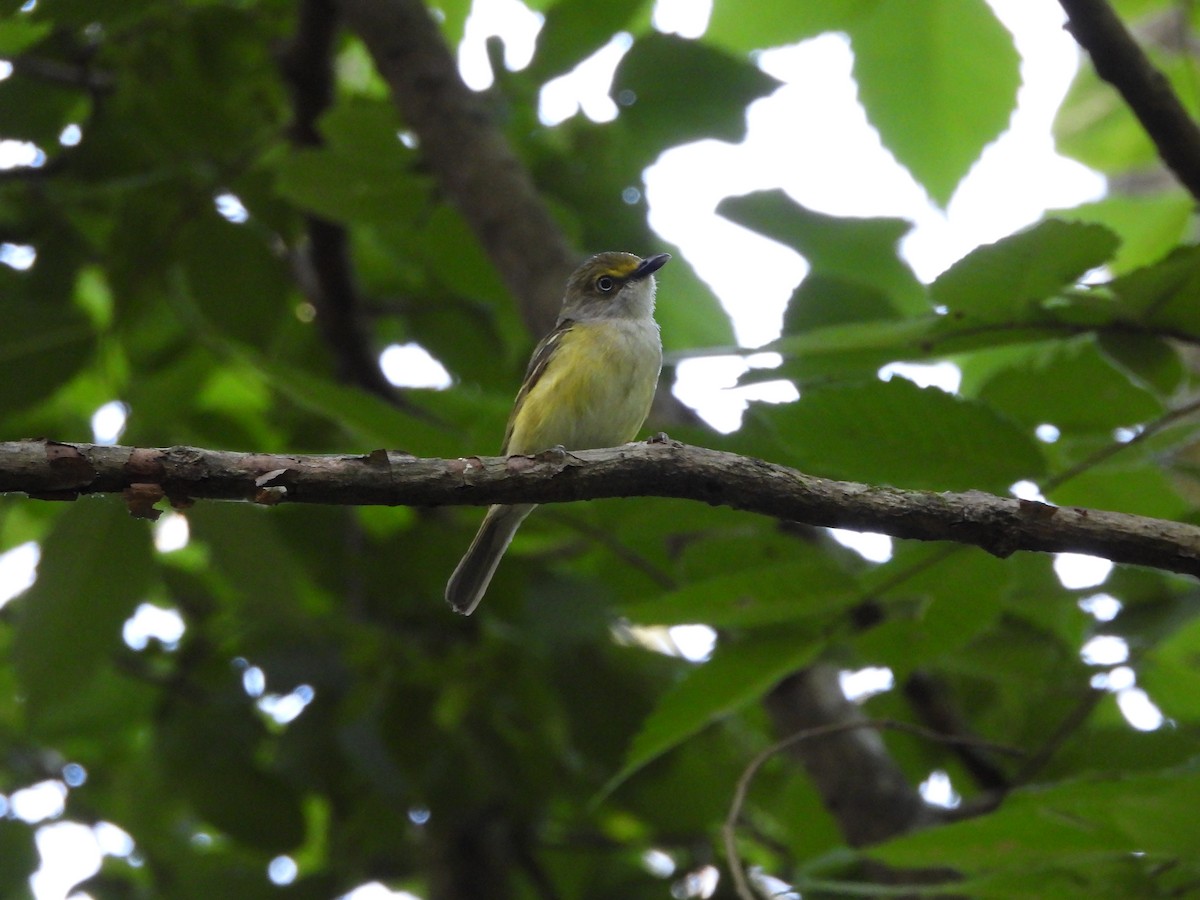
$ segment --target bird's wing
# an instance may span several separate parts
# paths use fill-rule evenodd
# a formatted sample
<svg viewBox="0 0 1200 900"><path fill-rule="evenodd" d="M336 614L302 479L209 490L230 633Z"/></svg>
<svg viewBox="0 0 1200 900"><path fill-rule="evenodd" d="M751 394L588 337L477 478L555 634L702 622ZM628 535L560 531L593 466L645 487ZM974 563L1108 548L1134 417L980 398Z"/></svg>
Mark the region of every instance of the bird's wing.
<svg viewBox="0 0 1200 900"><path fill-rule="evenodd" d="M501 452L507 455L510 441L517 416L523 405L528 394L541 378L562 343L563 339L576 323L572 319L560 319L553 330L545 336L537 346L529 362L522 385L516 398L507 425Z"/></svg>

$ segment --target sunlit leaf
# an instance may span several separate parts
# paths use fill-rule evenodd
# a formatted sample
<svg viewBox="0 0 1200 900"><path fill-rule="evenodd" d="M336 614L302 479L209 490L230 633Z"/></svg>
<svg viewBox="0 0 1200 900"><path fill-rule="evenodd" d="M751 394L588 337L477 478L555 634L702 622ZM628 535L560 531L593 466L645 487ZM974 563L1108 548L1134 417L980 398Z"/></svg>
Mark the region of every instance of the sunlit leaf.
<svg viewBox="0 0 1200 900"><path fill-rule="evenodd" d="M997 138L1006 127L1014 108L1019 79L1019 58L1010 35L983 0L922 0L918 5L902 0L886 0L851 27L851 38L854 51L854 74L868 118L879 130L884 143L942 207L948 203L958 183L988 143Z"/></svg>

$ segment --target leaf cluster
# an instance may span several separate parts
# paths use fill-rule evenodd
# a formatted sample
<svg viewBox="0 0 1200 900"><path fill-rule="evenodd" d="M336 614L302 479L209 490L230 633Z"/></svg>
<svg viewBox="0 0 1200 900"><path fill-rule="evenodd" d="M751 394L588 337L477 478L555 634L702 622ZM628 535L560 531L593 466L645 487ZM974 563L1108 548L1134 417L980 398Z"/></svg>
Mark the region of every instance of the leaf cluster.
<svg viewBox="0 0 1200 900"><path fill-rule="evenodd" d="M1195 584L1157 572L1115 571L1101 588L1120 608L1109 622L1088 615L1098 589L1064 589L1048 558L897 544L889 561L872 564L807 528L671 500L607 501L538 513L520 535L476 618L455 619L440 602L443 583L479 520L474 510L190 508L188 546L163 553L151 527L111 500L49 505L11 497L0 502L0 550L38 542L38 582L0 611L0 799L80 764L87 780L67 792L67 820L115 823L133 838L135 854L110 858L84 888L92 897L334 897L374 879L428 898L662 897L720 858L719 828L746 762L781 736L762 702L783 678L819 659L847 670L886 666L897 687L866 702L866 713L916 721L928 714L905 688L924 678L968 731L1025 754L989 760L991 778L955 747L891 733L885 748L912 785L945 771L966 805L1006 797L997 810L852 852L818 788L782 756L763 767L743 808L739 852L815 897L857 889L878 867L954 869L973 896L1156 896L1195 885L1199 628ZM347 453L381 446L446 457L494 451L533 341L481 243L432 177L359 39L342 33L333 48L334 97L317 123L320 144L299 144L279 53L299 28L296 5L273 0L90 3L41 0L0 17L0 50L15 66L0 84L0 137L40 148L41 164L0 172L0 242L37 254L27 269L0 262L0 434L87 441L96 408L118 399L128 411L123 444ZM1175 188L1065 211L971 254L925 285L899 253L909 222L831 217L772 189L723 201L725 217L795 249L812 268L787 306L777 368L747 377L791 381L800 401L752 406L740 430L725 436L673 426L674 436L784 463L823 476L933 490L1008 491L1017 481L1039 485L1047 500L1191 521L1195 514L1194 346L1200 339L1200 250L1183 243L1192 204ZM693 139L742 140L748 106L778 86L753 63L752 52L838 30L852 43L861 101L884 143L940 205L1011 117L1020 76L1013 41L982 0L841 0L817 4L716 2L705 37L692 41L654 31L647 3L534 2L546 19L529 68L497 74L487 102L565 232L579 249L664 250L648 226L641 171L667 149ZM397 403L341 379L337 346L322 332L307 255L313 218L344 230L370 351L416 342L446 366L451 389L398 391ZM1151 160L1123 110L1084 121L1105 89L1083 73L1059 116L1062 149L1116 177ZM671 358L701 357L732 344L731 326L712 293L680 258L662 275L660 321ZM633 40L614 77L615 121L536 119L538 90L620 32ZM35 865L34 823L0 818L0 895L19 895ZM963 374L957 394L879 374L891 363L952 362ZM133 641L126 624L146 604L179 616L182 638ZM711 626L717 648L703 665L671 653L675 625ZM1142 733L1123 717L1130 675L1166 718L1163 727ZM1086 662L1080 649L1097 637L1121 638L1130 656L1123 666ZM460 42L469 3L435 4L446 41ZM273 886L266 869L281 854L296 861L296 880ZM674 872L646 865L666 852Z"/></svg>

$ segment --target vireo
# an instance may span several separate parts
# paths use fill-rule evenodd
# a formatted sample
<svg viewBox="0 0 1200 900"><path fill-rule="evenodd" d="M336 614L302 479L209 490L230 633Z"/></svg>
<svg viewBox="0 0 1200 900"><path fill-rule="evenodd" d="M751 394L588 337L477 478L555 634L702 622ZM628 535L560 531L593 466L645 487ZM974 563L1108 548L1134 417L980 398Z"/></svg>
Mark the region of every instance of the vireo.
<svg viewBox="0 0 1200 900"><path fill-rule="evenodd" d="M642 258L623 252L604 252L589 258L568 280L560 316L553 330L536 346L510 416L502 448L502 455L531 454L558 446L568 450L591 449L620 445L633 439L648 414L661 368L662 354L659 328L653 317L656 282L653 274L670 259L669 253ZM491 506L474 540L447 583L446 599L456 611L468 616L480 602L501 559L522 521L535 509L535 504Z"/></svg>

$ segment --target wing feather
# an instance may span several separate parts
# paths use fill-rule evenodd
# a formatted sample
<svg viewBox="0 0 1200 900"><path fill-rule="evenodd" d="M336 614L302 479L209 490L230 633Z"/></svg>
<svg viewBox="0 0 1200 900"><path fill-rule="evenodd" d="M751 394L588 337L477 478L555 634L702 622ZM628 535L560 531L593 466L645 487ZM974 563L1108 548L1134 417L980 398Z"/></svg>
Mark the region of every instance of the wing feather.
<svg viewBox="0 0 1200 900"><path fill-rule="evenodd" d="M517 417L529 393L542 377L561 345L564 338L576 323L572 319L560 319L553 330L545 336L537 346L529 362L522 385L515 400L507 425L501 452L506 455L509 453L509 444Z"/></svg>

